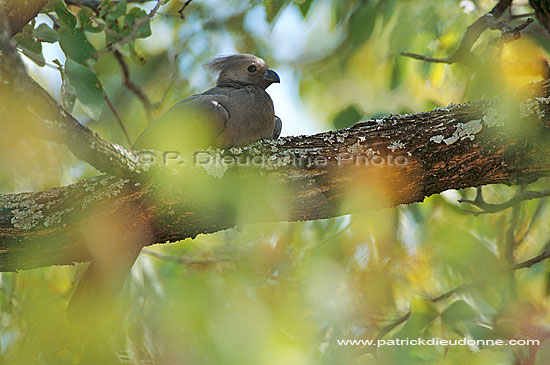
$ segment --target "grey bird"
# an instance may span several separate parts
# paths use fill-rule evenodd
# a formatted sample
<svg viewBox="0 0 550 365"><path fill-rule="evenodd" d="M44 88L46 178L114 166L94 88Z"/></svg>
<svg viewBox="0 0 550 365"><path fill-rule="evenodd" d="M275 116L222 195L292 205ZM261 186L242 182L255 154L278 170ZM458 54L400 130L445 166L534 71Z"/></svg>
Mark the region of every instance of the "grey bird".
<svg viewBox="0 0 550 365"><path fill-rule="evenodd" d="M237 54L215 58L204 65L206 68L219 73L215 87L201 94L191 96L179 102L145 129L133 146L134 149L152 149L168 152L188 152L211 146L224 148L234 146L242 146L266 138L278 138L282 128L281 120L275 116L273 102L265 90L270 84L281 82L277 73L267 67L265 61L258 57L248 54ZM101 309L109 310L139 254L141 247L117 253L116 264L110 263L92 262L79 282L68 308L68 313L77 318L87 317L92 319L101 318ZM101 308L97 313L91 313L89 308Z"/></svg>
<svg viewBox="0 0 550 365"><path fill-rule="evenodd" d="M133 149L154 149L162 151L175 151L186 152L210 146L224 148L234 146L243 146L262 139L271 138L276 139L280 135L282 124L280 119L275 114L272 100L265 90L270 84L281 82L277 73L269 68L264 60L251 54L235 54L215 58L204 65L206 69L217 72L218 76L215 87L197 95L193 95L179 102L159 118L151 123L144 131L133 145Z"/></svg>

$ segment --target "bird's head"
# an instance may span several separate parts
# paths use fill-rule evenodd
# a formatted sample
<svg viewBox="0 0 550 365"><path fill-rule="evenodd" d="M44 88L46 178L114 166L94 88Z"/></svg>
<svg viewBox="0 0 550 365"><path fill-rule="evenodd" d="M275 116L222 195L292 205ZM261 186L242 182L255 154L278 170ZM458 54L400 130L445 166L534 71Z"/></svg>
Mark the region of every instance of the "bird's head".
<svg viewBox="0 0 550 365"><path fill-rule="evenodd" d="M216 58L203 65L208 69L219 73L217 81L217 86L240 86L255 85L265 89L273 83L279 83L280 79L276 72L268 68L264 60L251 54L233 54L235 55L221 56Z"/></svg>

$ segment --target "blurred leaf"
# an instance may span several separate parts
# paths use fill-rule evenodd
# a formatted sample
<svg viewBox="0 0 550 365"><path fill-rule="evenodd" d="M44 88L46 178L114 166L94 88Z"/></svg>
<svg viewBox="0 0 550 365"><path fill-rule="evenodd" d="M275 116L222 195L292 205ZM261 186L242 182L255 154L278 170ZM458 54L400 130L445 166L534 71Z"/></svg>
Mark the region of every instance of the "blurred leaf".
<svg viewBox="0 0 550 365"><path fill-rule="evenodd" d="M126 2L122 1L124 2L118 2L114 7L110 9L106 16L108 20L114 20L122 16L126 13Z"/></svg>
<svg viewBox="0 0 550 365"><path fill-rule="evenodd" d="M442 320L443 324L449 328L453 329L456 327L456 323L460 321L466 321L474 319L476 317L476 313L474 309L468 304L462 300L457 300L447 307L440 315Z"/></svg>
<svg viewBox="0 0 550 365"><path fill-rule="evenodd" d="M131 29L134 25L137 20L145 18L147 16L146 12L138 8L132 8L126 16L126 20L127 20ZM135 38L148 38L151 34L150 21L148 21L142 25L138 28L137 37Z"/></svg>
<svg viewBox="0 0 550 365"><path fill-rule="evenodd" d="M352 47L355 48L368 39L371 35L374 28L377 13L376 12L376 6L375 2L371 0L372 1L364 1L359 5L351 16L349 22L349 34Z"/></svg>
<svg viewBox="0 0 550 365"><path fill-rule="evenodd" d="M59 0L55 0L52 5L54 10L58 17L59 22L71 31L75 29L76 23L76 19L74 15L68 10L63 1Z"/></svg>
<svg viewBox="0 0 550 365"><path fill-rule="evenodd" d="M409 338L418 337L427 327L431 325L437 316L437 311L434 306L429 300L414 299L411 303L411 314L409 319L405 323L403 327L396 336L396 338Z"/></svg>
<svg viewBox="0 0 550 365"><path fill-rule="evenodd" d="M68 78L66 74L63 78L61 90L61 96L62 104L65 110L69 112L73 111L76 98L76 89L68 82Z"/></svg>
<svg viewBox="0 0 550 365"><path fill-rule="evenodd" d="M92 44L87 40L84 34L84 31L80 29L74 30L74 32L69 31L66 27L62 27L58 32L60 45L66 56L78 62L83 62L90 58L92 58L96 51Z"/></svg>
<svg viewBox="0 0 550 365"><path fill-rule="evenodd" d="M493 337L493 333L492 329L484 326L481 326L477 324L469 322L465 322L464 326L469 335L474 339L477 340L487 339Z"/></svg>
<svg viewBox="0 0 550 365"><path fill-rule="evenodd" d="M17 43L18 46L24 54L30 58L34 62L41 67L45 65L45 60L42 53L42 46L41 42L37 41L33 36L29 35L25 36L17 36L13 38Z"/></svg>
<svg viewBox="0 0 550 365"><path fill-rule="evenodd" d="M389 42L390 44L390 49L395 52L405 50L411 50L412 39L416 36L415 31L415 26L413 17L407 11L403 10L399 13L399 17L394 28L391 33Z"/></svg>
<svg viewBox="0 0 550 365"><path fill-rule="evenodd" d="M90 18L93 14L92 10L86 7L82 7L79 11L77 15L80 25L81 28L86 31L93 33L98 33L102 31L103 30L99 27L95 27L90 20Z"/></svg>
<svg viewBox="0 0 550 365"><path fill-rule="evenodd" d="M273 21L286 3L286 1L284 0L264 0L264 5L266 13L266 19L268 23L272 23Z"/></svg>
<svg viewBox="0 0 550 365"><path fill-rule="evenodd" d="M34 28L33 34L38 40L49 43L54 43L58 41L58 36L56 31L55 31L46 24L42 22L35 30Z"/></svg>
<svg viewBox="0 0 550 365"><path fill-rule="evenodd" d="M305 17L306 17L309 10L313 2L313 0L294 0L294 1L298 6L304 18Z"/></svg>
<svg viewBox="0 0 550 365"><path fill-rule="evenodd" d="M71 85L75 88L77 96L85 112L93 119L98 120L104 106L104 95L102 86L96 75L87 67L70 59L67 59L65 64L66 74Z"/></svg>
<svg viewBox="0 0 550 365"><path fill-rule="evenodd" d="M392 57L393 61L392 70L390 81L390 90L395 90L399 86L400 86L405 78L405 74L406 62L405 58L397 54Z"/></svg>
<svg viewBox="0 0 550 365"><path fill-rule="evenodd" d="M380 12L382 15L382 21L384 25L388 25L387 24L391 19L395 11L396 3L397 5L397 0L381 0L379 3Z"/></svg>
<svg viewBox="0 0 550 365"><path fill-rule="evenodd" d="M550 339L545 339L542 343L538 349L535 361L535 365L544 365L548 364L548 360L550 359Z"/></svg>
<svg viewBox="0 0 550 365"><path fill-rule="evenodd" d="M336 129L345 128L355 124L361 119L362 115L356 105L350 105L337 113L332 119L332 123Z"/></svg>
<svg viewBox="0 0 550 365"><path fill-rule="evenodd" d="M544 284L545 292L545 296L549 296L550 294L550 271L547 271L545 274L545 280Z"/></svg>

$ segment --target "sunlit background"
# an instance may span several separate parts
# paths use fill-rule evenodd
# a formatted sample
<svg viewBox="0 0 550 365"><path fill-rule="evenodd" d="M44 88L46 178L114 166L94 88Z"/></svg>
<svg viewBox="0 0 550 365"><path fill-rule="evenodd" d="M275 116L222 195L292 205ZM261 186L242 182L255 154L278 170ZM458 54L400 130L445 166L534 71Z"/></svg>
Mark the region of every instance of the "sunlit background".
<svg viewBox="0 0 550 365"><path fill-rule="evenodd" d="M456 202L461 197L473 198L475 191L466 189L432 196L423 203L311 222L254 224L179 242L146 248L139 258L123 290L114 315L95 333L71 332L61 319L74 288L86 265L44 268L0 275L0 363L83 363L98 358L94 363L177 364L353 364L518 364L529 356L530 348L501 348L414 346L376 348L339 346L336 340L375 338L383 328L411 310L411 317L384 338L550 338L549 265L544 263L511 276L503 274L502 248L509 229L510 211L474 216ZM422 62L398 55L402 50L443 58L453 53L468 25L490 10L496 1L403 1L303 0L299 1L193 0L180 17L177 12L184 1L172 1L161 7L151 23L152 36L136 41L137 58L125 53L132 77L154 105L153 117L158 116L179 100L214 86L216 76L200 66L217 55L249 52L264 58L282 80L267 89L283 122L282 136L309 134L346 127L358 121L389 114L420 112L492 95L493 90L518 89L545 76L544 60L550 45L546 32L535 24L518 40L496 47L490 43L501 34L493 29L484 33L472 51L485 62L483 68ZM72 156L66 148L28 136L3 147L0 157L0 193L36 191L73 183L100 173ZM128 131L129 142L107 105L97 116L77 100L72 114L106 140L128 147L148 124L144 104L124 86L120 67L109 52L90 63ZM516 261L532 258L544 248L549 232L550 211L546 199L523 202L518 212ZM22 54L29 74L61 102L62 78L55 60L65 65L65 56L58 43L43 43L44 67ZM487 201L504 201L515 195L518 187L494 186L484 189ZM476 285L442 301L430 301L449 290L470 282ZM85 33L88 40L97 49L105 48L105 34ZM532 12L526 1L514 1L513 14ZM39 14L35 27L42 23L53 26L50 16ZM83 342L98 342L95 353L83 349ZM156 2L130 5L149 12ZM542 189L549 184L544 178L529 188Z"/></svg>

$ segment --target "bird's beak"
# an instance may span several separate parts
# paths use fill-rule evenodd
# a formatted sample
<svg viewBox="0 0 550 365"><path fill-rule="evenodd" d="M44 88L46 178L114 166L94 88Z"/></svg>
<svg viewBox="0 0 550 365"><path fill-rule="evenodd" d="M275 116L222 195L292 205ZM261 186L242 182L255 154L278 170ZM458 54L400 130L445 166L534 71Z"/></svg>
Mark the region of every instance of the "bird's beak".
<svg viewBox="0 0 550 365"><path fill-rule="evenodd" d="M264 73L263 78L264 80L269 81L273 83L280 83L280 79L277 73L274 71L270 69L269 69Z"/></svg>

